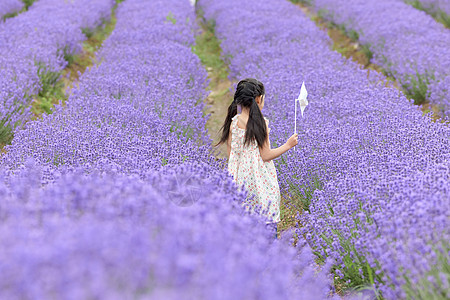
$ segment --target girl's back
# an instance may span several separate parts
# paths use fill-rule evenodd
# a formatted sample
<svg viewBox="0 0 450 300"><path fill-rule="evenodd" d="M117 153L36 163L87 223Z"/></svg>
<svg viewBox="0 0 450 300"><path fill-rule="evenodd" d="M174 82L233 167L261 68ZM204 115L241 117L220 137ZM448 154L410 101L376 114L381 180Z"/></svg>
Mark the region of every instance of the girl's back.
<svg viewBox="0 0 450 300"><path fill-rule="evenodd" d="M273 161L264 162L261 157L258 145L254 141L249 145L244 146L245 129L239 128L238 124L240 115L236 115L232 118L231 131L231 149L228 164L228 170L238 185L245 185L246 188L250 195L255 195L254 199L248 199L246 204L252 211L260 204L262 211L268 210L267 215L270 221L275 223L280 222L280 194L276 171Z"/></svg>

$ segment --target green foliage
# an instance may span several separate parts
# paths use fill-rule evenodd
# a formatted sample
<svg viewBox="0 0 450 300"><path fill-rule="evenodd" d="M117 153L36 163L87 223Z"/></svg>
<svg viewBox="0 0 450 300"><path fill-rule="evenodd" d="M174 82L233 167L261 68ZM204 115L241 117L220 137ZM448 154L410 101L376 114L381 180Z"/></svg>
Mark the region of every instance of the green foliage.
<svg viewBox="0 0 450 300"><path fill-rule="evenodd" d="M367 289L372 289L375 283L374 279L376 278L381 282L382 273L377 275L375 271L379 269L379 265L374 267L370 266L365 257L356 251L353 241L345 239L338 233L340 245L343 249L341 256L344 264L344 268L340 270L344 275L343 278L335 278L335 285L339 285L348 290L355 290L355 291ZM336 273L337 266L333 266L333 273ZM381 299L380 295L378 295L377 299ZM332 241L327 240L330 245ZM374 291L378 294L380 292Z"/></svg>
<svg viewBox="0 0 450 300"><path fill-rule="evenodd" d="M406 78L405 83L402 83L402 87L407 97L414 100L414 104L419 105L423 104L427 101L428 89L428 85L430 84L430 80L435 78L433 74L419 74L416 70L416 76L411 75Z"/></svg>
<svg viewBox="0 0 450 300"><path fill-rule="evenodd" d="M56 154L53 159L53 165L58 166L64 165L64 161L62 157L61 158L59 154Z"/></svg>
<svg viewBox="0 0 450 300"><path fill-rule="evenodd" d="M37 0L22 0L22 1L25 5L25 9L27 9Z"/></svg>
<svg viewBox="0 0 450 300"><path fill-rule="evenodd" d="M324 9L320 9L317 14L316 20L317 19L327 20L326 26L330 29L332 28L336 28L349 38L355 42L359 41L360 35L357 31L352 29L348 29L344 24L337 24L332 21L332 15L328 10ZM361 49L362 53L366 56L369 63L373 57L373 53L371 49L371 44L365 44L361 45ZM333 50L335 50L344 55L348 48L338 48Z"/></svg>
<svg viewBox="0 0 450 300"><path fill-rule="evenodd" d="M169 13L166 17L166 20L171 22L172 24L176 24L176 20L174 16L170 11Z"/></svg>
<svg viewBox="0 0 450 300"><path fill-rule="evenodd" d="M8 18L10 18L14 17L18 15L18 12L15 12L6 14L2 17L2 21L4 21Z"/></svg>
<svg viewBox="0 0 450 300"><path fill-rule="evenodd" d="M0 149L6 145L10 144L14 136L13 132L18 126L23 125L21 119L15 122L11 122L11 116L17 116L23 114L27 106L23 105L24 104L17 105L18 103L22 103L22 100L18 101L16 97L15 99L12 99L14 109L7 114L2 116L2 119L0 119ZM31 98L29 94L25 93L24 97L26 103L31 103ZM10 94L7 98L11 96Z"/></svg>
<svg viewBox="0 0 450 300"><path fill-rule="evenodd" d="M63 54L64 60L66 60L68 62L68 66L69 66L74 62L75 58L75 57L74 53L71 52L68 46L65 46L63 50Z"/></svg>
<svg viewBox="0 0 450 300"><path fill-rule="evenodd" d="M39 92L35 97L36 103L35 102L34 112L37 113L44 112L50 114L53 103L55 99L60 100L65 100L66 98L63 89L64 86L61 80L61 72L58 72L47 70L47 67L43 63L37 62L38 70L38 75L40 80L41 88Z"/></svg>
<svg viewBox="0 0 450 300"><path fill-rule="evenodd" d="M331 14L330 13L328 10L324 9L319 9L317 12L317 16L322 19L327 20L331 18L327 17ZM332 24L335 25L337 28L337 25L336 24Z"/></svg>
<svg viewBox="0 0 450 300"><path fill-rule="evenodd" d="M370 48L371 45L369 44L363 44L365 45L361 45L361 49L363 53L364 53L367 58L369 62L371 61L373 57L373 53Z"/></svg>
<svg viewBox="0 0 450 300"><path fill-rule="evenodd" d="M357 215L360 211L364 213L367 224L373 224L373 219L362 209L362 205L360 202L360 210L353 213L353 224L347 224L351 234L351 238L345 238L342 233L334 229L330 228L333 234L338 239L335 240L322 234L321 238L326 242L327 246L323 249L327 254L327 248L335 248L332 243L338 241L340 249L339 253L342 258L344 267L337 266L333 266L332 271L336 275L338 269L343 275L343 279L335 275L335 284L340 286L346 290L360 290L369 289L373 290L375 279L380 282L382 282L383 272L380 272L380 267L378 262L373 266L370 265L364 255L358 252L355 246L354 241L358 238L357 231L363 229L365 229L364 224ZM333 216L334 214L332 207L332 203L329 205L330 212L329 216ZM383 298L379 293L379 291L375 291L378 300ZM320 252L315 252L316 256Z"/></svg>
<svg viewBox="0 0 450 300"><path fill-rule="evenodd" d="M184 140L187 141L193 138L195 133L194 129L189 126L181 128L181 127L178 123L174 122L173 121L169 129L169 132L176 132L177 134L177 138L180 140ZM183 139L182 138L182 137L186 137Z"/></svg>
<svg viewBox="0 0 450 300"><path fill-rule="evenodd" d="M91 38L93 36L94 32L94 30L90 28L86 27L84 28L82 28L82 32L87 38Z"/></svg>
<svg viewBox="0 0 450 300"><path fill-rule="evenodd" d="M309 5L307 6L311 5L312 0L291 0L289 1L295 4L298 4Z"/></svg>
<svg viewBox="0 0 450 300"><path fill-rule="evenodd" d="M358 32L352 29L347 29L345 25L341 24L342 25L338 25L333 23L334 26L339 28L347 37L356 42L358 42L360 36ZM360 45L362 53L366 56L369 62L370 62L373 57L373 53L371 50L371 45L369 44L363 44L361 45Z"/></svg>
<svg viewBox="0 0 450 300"><path fill-rule="evenodd" d="M352 29L348 29L344 24L338 24L332 23L332 27L335 27L339 29L344 34L353 41L358 42L359 40L360 35L357 31ZM371 45L369 44L364 44L360 46L361 48L362 53L366 56L369 62L370 62L373 57L373 53L371 50Z"/></svg>
<svg viewBox="0 0 450 300"><path fill-rule="evenodd" d="M8 119L9 118L5 118L1 120L0 121L0 144L1 146L5 145L10 144L13 138L12 128L11 125L5 125Z"/></svg>
<svg viewBox="0 0 450 300"><path fill-rule="evenodd" d="M119 91L118 93L112 94L112 97L118 100L122 98L122 95Z"/></svg>
<svg viewBox="0 0 450 300"><path fill-rule="evenodd" d="M415 8L421 10L425 10L421 2L417 0L408 0L404 1L411 5Z"/></svg>
<svg viewBox="0 0 450 300"><path fill-rule="evenodd" d="M310 206L313 195L315 190L319 190L323 189L323 184L320 180L318 176L311 176L309 182L299 186L295 185L290 182L289 185L289 194L291 194L291 204L296 209L300 211L305 211L310 212Z"/></svg>
<svg viewBox="0 0 450 300"><path fill-rule="evenodd" d="M346 56L346 55L351 49L347 46L340 47L334 44L333 46L333 50L338 52L339 53L344 56Z"/></svg>
<svg viewBox="0 0 450 300"><path fill-rule="evenodd" d="M211 19L209 20L208 20L204 23L206 27L206 29L214 34L215 34L216 21L215 19Z"/></svg>
<svg viewBox="0 0 450 300"><path fill-rule="evenodd" d="M449 15L442 11L438 11L440 12L438 13L436 19L440 22L446 27L450 29L450 15Z"/></svg>
<svg viewBox="0 0 450 300"><path fill-rule="evenodd" d="M189 88L193 88L195 84L195 79L193 75L190 75L189 78L186 83L188 87Z"/></svg>
<svg viewBox="0 0 450 300"><path fill-rule="evenodd" d="M347 30L347 36L354 41L358 41L359 39L359 33L356 31L352 29L353 30Z"/></svg>
<svg viewBox="0 0 450 300"><path fill-rule="evenodd" d="M41 96L48 96L53 91L56 84L60 79L62 73L53 71L47 70L47 67L43 64L39 62L38 64L37 62L38 68L38 76L40 80L41 85L41 89L38 95Z"/></svg>

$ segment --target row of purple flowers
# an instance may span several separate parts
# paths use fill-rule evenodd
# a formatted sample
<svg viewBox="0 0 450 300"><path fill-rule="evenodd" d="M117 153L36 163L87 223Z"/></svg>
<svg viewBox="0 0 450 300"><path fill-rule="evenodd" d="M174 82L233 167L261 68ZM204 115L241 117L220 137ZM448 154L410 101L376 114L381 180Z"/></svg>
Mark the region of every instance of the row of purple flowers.
<svg viewBox="0 0 450 300"><path fill-rule="evenodd" d="M424 10L441 21L444 21L444 24L447 24L447 27L450 26L450 2L447 0L403 0L407 3Z"/></svg>
<svg viewBox="0 0 450 300"><path fill-rule="evenodd" d="M337 261L333 268L344 286L370 289L388 299L431 297L447 293L449 281L448 262L450 230L448 204L450 196L450 128L425 116L382 76L373 72L369 74L355 63L330 50L331 39L293 4L283 0L261 1L247 1L243 10L239 0L223 2L203 0L198 3L204 11L207 19L214 21L216 34L222 41L223 57L230 65L232 78L256 77L266 85L266 102L263 113L270 119L272 148L281 145L294 131L294 101L304 80L309 93L309 103L303 119L298 113L299 144L296 151L288 152L276 161L280 186L292 207L300 211L297 233L306 238L319 258L332 257ZM340 6L340 12L354 5L354 1Z"/></svg>
<svg viewBox="0 0 450 300"><path fill-rule="evenodd" d="M48 86L54 85L60 78L61 72L68 64L68 58L80 52L82 48L82 42L88 38L81 30L93 30L105 20L109 19L115 0L92 1L88 0L65 1L53 0L42 0L36 2L25 12L13 18L9 18L0 24L0 123L2 130L8 126L13 131L29 120L31 115L30 108L32 97Z"/></svg>
<svg viewBox="0 0 450 300"><path fill-rule="evenodd" d="M0 298L11 299L84 299L88 298L121 299L274 299L325 298L331 289L328 276L331 259L318 274L311 249L300 240L295 248L290 245L290 234L275 242L262 216L246 213L241 204L248 194L234 184L223 163L211 156L211 141L205 129L207 116L202 116L208 81L207 73L191 49L196 31L195 14L188 1L168 0L161 1L127 0L118 6L116 27L97 54L98 64L85 72L65 107L57 106L54 112L38 121L29 122L24 130L18 130L2 159L0 191L2 195L0 238L3 246L0 255L5 260L0 277Z"/></svg>
<svg viewBox="0 0 450 300"><path fill-rule="evenodd" d="M448 85L450 73L450 31L423 11L418 10L402 1L396 0L345 1L311 0L310 4L324 18L342 27L350 34L356 33L360 43L368 48L372 56L371 61L380 66L389 74L394 76L413 99L416 104L420 104L427 100L438 107L444 114L448 114L450 110L450 90Z"/></svg>

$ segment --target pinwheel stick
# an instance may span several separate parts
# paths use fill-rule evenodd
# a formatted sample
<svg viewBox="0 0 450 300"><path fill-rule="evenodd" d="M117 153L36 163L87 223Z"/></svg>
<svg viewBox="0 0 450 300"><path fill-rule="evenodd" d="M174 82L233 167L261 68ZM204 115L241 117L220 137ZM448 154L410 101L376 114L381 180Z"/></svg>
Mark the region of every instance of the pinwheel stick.
<svg viewBox="0 0 450 300"><path fill-rule="evenodd" d="M297 99L295 99L295 122L294 134L296 134L296 129L297 111L297 102L299 102L302 115L303 118L303 112L305 108L308 104L307 98L307 94L308 94L305 86L304 81L302 83L301 90ZM294 150L295 152L296 148L294 145Z"/></svg>
<svg viewBox="0 0 450 300"><path fill-rule="evenodd" d="M295 123L294 128L294 134L296 134L296 124L297 116L296 118L297 112L297 100L299 99L295 99L295 120L294 125ZM296 146L294 146L294 151L296 150Z"/></svg>

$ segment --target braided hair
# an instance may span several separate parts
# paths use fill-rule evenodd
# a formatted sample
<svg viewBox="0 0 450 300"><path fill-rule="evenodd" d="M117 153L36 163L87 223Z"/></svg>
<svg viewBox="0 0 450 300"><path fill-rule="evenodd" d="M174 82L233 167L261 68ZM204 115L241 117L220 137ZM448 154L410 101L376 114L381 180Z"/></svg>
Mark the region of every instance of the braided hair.
<svg viewBox="0 0 450 300"><path fill-rule="evenodd" d="M219 142L214 146L216 146L228 140L232 119L237 113L237 105L241 105L243 107L249 108L249 116L246 127L246 132L244 140L244 146L256 140L259 147L262 148L268 134L264 118L255 99L257 97L265 94L265 89L263 84L258 80L251 78L247 78L240 81L237 86L233 101L228 108L228 113L223 125L221 128L222 132L222 136Z"/></svg>

